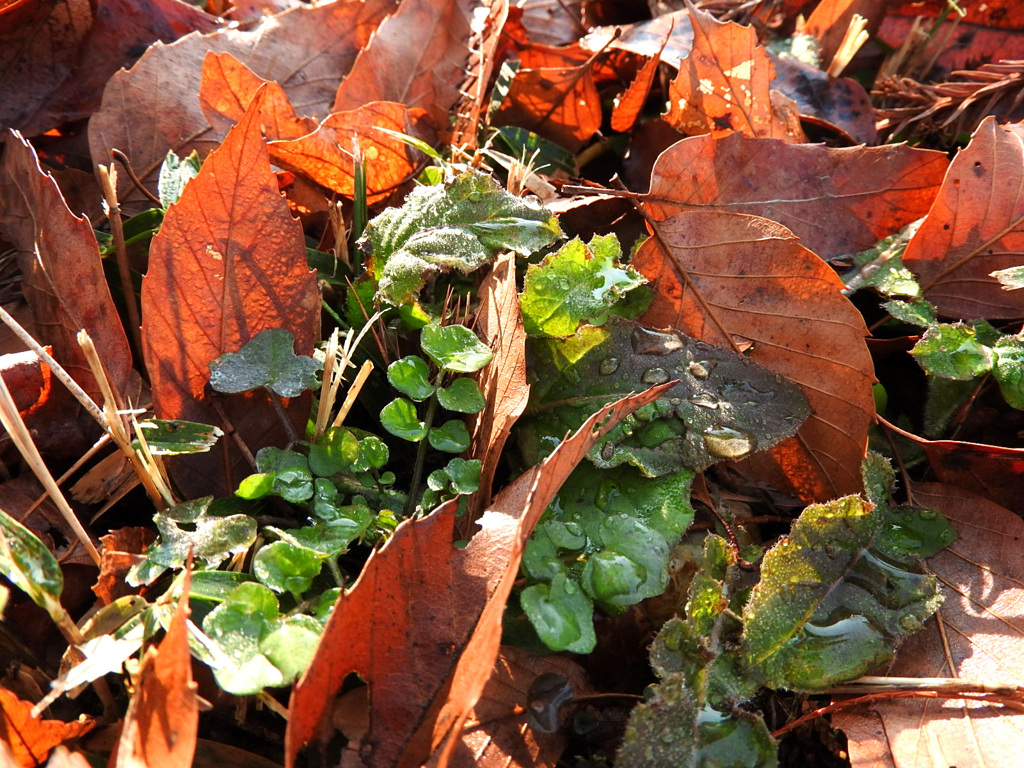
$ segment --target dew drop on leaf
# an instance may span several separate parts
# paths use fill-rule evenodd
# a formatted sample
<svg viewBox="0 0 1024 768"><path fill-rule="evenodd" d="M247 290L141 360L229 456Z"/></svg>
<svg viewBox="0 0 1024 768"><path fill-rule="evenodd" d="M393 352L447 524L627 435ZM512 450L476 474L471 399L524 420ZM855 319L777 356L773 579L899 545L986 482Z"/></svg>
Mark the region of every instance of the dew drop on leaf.
<svg viewBox="0 0 1024 768"><path fill-rule="evenodd" d="M709 409L714 409L718 408L719 403L717 399L707 393L702 392L689 399L692 404Z"/></svg>
<svg viewBox="0 0 1024 768"><path fill-rule="evenodd" d="M723 426L713 426L704 430L703 435L705 446L711 455L719 458L736 460L745 457L757 449L757 441L753 436L746 432Z"/></svg>
<svg viewBox="0 0 1024 768"><path fill-rule="evenodd" d="M936 518L937 514L935 510L926 508L921 508L918 512L918 516L923 520L932 520Z"/></svg>
<svg viewBox="0 0 1024 768"><path fill-rule="evenodd" d="M619 358L613 357L609 357L602 361L599 366L599 372L603 375L609 375L613 374L618 370L620 363Z"/></svg>
<svg viewBox="0 0 1024 768"><path fill-rule="evenodd" d="M664 383L670 380L670 374L663 368L657 367L653 367L646 370L643 374L641 378L644 383L655 385Z"/></svg>

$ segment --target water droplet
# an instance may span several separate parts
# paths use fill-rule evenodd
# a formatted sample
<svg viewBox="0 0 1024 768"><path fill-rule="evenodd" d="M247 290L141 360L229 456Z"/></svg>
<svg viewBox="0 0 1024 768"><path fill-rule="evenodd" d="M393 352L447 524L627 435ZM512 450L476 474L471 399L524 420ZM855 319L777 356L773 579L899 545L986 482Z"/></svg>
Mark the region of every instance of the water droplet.
<svg viewBox="0 0 1024 768"><path fill-rule="evenodd" d="M605 509L611 496L617 488L611 480L606 480L600 482L594 501L594 505L600 509Z"/></svg>
<svg viewBox="0 0 1024 768"><path fill-rule="evenodd" d="M947 528L943 530L938 534L937 539L939 543L943 545L947 545L951 543L955 538L952 530Z"/></svg>
<svg viewBox="0 0 1024 768"><path fill-rule="evenodd" d="M713 426L704 430L703 437L705 447L712 456L725 459L738 459L743 458L755 451L757 447L757 439L752 435L743 431L723 426Z"/></svg>
<svg viewBox="0 0 1024 768"><path fill-rule="evenodd" d="M645 371L641 378L644 383L655 385L664 383L670 380L670 375L664 368L656 367L652 367Z"/></svg>
<svg viewBox="0 0 1024 768"><path fill-rule="evenodd" d="M703 380L709 376L709 370L703 362L694 361L690 363L688 367L689 371L695 378Z"/></svg>
<svg viewBox="0 0 1024 768"><path fill-rule="evenodd" d="M563 583L563 588L566 594L570 595L574 595L578 593L579 589L577 585L574 581L568 579Z"/></svg>
<svg viewBox="0 0 1024 768"><path fill-rule="evenodd" d="M603 375L610 375L615 373L618 369L620 365L620 359L613 357L609 357L602 361L599 366L599 372Z"/></svg>
<svg viewBox="0 0 1024 768"><path fill-rule="evenodd" d="M717 409L719 405L719 401L707 392L700 392L689 399L692 404L709 409Z"/></svg>
<svg viewBox="0 0 1024 768"><path fill-rule="evenodd" d="M584 532L582 527L579 523L572 521L566 521L564 524L567 532L574 537L579 536L583 536Z"/></svg>
<svg viewBox="0 0 1024 768"><path fill-rule="evenodd" d="M681 398L675 397L674 397L669 400L670 405L674 407L680 405L682 401Z"/></svg>
<svg viewBox="0 0 1024 768"><path fill-rule="evenodd" d="M934 520L937 516L937 512L933 509L923 508L918 511L918 516L923 520Z"/></svg>
<svg viewBox="0 0 1024 768"><path fill-rule="evenodd" d="M631 335L631 344L635 354L666 355L685 346L685 341L679 336L673 333L663 333L641 327L637 327Z"/></svg>

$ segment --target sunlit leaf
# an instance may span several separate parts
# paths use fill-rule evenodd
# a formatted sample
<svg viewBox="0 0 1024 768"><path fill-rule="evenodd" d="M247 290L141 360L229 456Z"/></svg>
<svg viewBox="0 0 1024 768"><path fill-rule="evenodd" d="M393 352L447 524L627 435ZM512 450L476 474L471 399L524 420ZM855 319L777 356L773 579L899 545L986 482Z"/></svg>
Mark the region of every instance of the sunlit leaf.
<svg viewBox="0 0 1024 768"><path fill-rule="evenodd" d="M286 398L296 397L317 385L317 375L323 364L312 357L296 355L293 350L294 338L289 331L282 329L266 329L247 342L235 353L225 353L210 363L210 386L215 390L226 393L240 393L260 387L265 387Z"/></svg>
<svg viewBox="0 0 1024 768"><path fill-rule="evenodd" d="M463 413L472 414L479 412L487 405L479 386L473 379L462 377L454 380L449 386L438 389L437 394L439 404L447 410Z"/></svg>
<svg viewBox="0 0 1024 768"><path fill-rule="evenodd" d="M929 327L911 351L911 353L928 373L944 378L965 381L975 378L991 370L993 365L992 349L978 342L976 330L961 323L956 324L936 324Z"/></svg>
<svg viewBox="0 0 1024 768"><path fill-rule="evenodd" d="M433 323L424 327L421 332L421 347L441 369L457 372L471 373L481 369L491 361L493 353L470 329L462 325L451 325L443 326Z"/></svg>
<svg viewBox="0 0 1024 768"><path fill-rule="evenodd" d="M253 561L253 571L259 581L276 592L289 592L299 595L309 589L314 578L320 573L322 561L312 550L283 541L278 541L259 549Z"/></svg>

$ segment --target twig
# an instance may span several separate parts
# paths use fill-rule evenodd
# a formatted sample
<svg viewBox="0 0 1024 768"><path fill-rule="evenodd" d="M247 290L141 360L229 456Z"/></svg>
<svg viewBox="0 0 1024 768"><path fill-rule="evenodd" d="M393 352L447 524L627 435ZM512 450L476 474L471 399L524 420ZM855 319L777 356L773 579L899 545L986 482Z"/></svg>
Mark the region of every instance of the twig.
<svg viewBox="0 0 1024 768"><path fill-rule="evenodd" d="M131 166L129 158L121 151L117 149L111 149L111 157L121 163L128 174L130 179L140 192L158 207L162 208L163 204L161 200L150 192L136 176Z"/></svg>

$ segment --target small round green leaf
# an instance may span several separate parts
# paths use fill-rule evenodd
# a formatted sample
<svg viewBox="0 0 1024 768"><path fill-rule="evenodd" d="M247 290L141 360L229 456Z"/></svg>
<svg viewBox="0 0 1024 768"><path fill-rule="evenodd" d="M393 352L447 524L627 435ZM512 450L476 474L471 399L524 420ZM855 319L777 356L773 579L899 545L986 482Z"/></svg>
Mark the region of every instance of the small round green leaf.
<svg viewBox="0 0 1024 768"><path fill-rule="evenodd" d="M462 325L441 326L433 323L423 328L421 334L421 347L441 369L457 372L471 373L481 369L491 361L493 354L488 346L484 345L472 330Z"/></svg>
<svg viewBox="0 0 1024 768"><path fill-rule="evenodd" d="M482 465L481 460L467 460L456 458L451 460L445 468L448 475L451 479L451 488L458 494L471 494L478 490Z"/></svg>
<svg viewBox="0 0 1024 768"><path fill-rule="evenodd" d="M316 552L304 547L294 545L284 541L278 541L259 550L253 564L254 572L259 581L277 592L287 592L299 594L309 589L314 578L319 574L322 563Z"/></svg>
<svg viewBox="0 0 1024 768"><path fill-rule="evenodd" d="M260 650L283 675L283 684L288 684L298 679L308 667L314 655L321 631L321 626L314 617L299 614L283 618L261 641L259 645Z"/></svg>
<svg viewBox="0 0 1024 768"><path fill-rule="evenodd" d="M257 473L249 476L243 479L235 493L238 497L249 500L253 500L262 498L273 492L275 475L272 473Z"/></svg>
<svg viewBox="0 0 1024 768"><path fill-rule="evenodd" d="M471 440L467 427L461 420L449 420L437 428L432 428L429 433L428 438L431 446L437 450L452 453L461 453L469 448Z"/></svg>
<svg viewBox="0 0 1024 768"><path fill-rule="evenodd" d="M309 459L309 466L312 472L320 477L328 477L348 469L359 460L360 452L360 445L358 439L350 430L340 427L326 430L316 442L310 446Z"/></svg>
<svg viewBox="0 0 1024 768"><path fill-rule="evenodd" d="M380 414L381 424L387 431L396 436L416 443L426 437L428 431L425 423L419 420L415 405L410 400L403 398L397 398L383 408Z"/></svg>
<svg viewBox="0 0 1024 768"><path fill-rule="evenodd" d="M486 401L478 385L473 379L463 377L454 380L449 387L438 389L437 394L438 402L447 410L461 413L472 414L480 412L486 406Z"/></svg>
<svg viewBox="0 0 1024 768"><path fill-rule="evenodd" d="M397 360L390 364L387 370L387 376L389 381L395 388L415 401L422 401L430 397L434 392L434 388L429 379L429 370L426 362L418 356L411 355Z"/></svg>
<svg viewBox="0 0 1024 768"><path fill-rule="evenodd" d="M596 644L593 622L593 604L580 588L578 584L565 574L557 574L549 585L539 584L528 587L520 595L520 603L541 640L553 651L568 651L585 654L591 652Z"/></svg>

